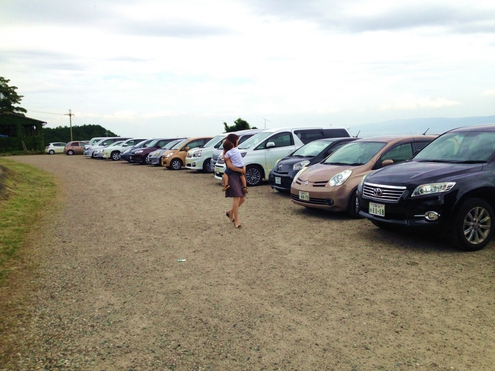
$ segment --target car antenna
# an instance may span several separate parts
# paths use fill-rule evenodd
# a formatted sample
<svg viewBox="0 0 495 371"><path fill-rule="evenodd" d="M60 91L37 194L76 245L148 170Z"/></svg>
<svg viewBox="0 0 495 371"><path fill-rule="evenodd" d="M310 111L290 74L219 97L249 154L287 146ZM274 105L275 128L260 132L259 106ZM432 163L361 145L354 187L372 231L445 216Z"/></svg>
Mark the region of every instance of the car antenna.
<svg viewBox="0 0 495 371"><path fill-rule="evenodd" d="M358 138L359 136L360 130L359 130L355 137Z"/></svg>
<svg viewBox="0 0 495 371"><path fill-rule="evenodd" d="M428 129L421 135L426 135L427 131L428 133L429 127Z"/></svg>

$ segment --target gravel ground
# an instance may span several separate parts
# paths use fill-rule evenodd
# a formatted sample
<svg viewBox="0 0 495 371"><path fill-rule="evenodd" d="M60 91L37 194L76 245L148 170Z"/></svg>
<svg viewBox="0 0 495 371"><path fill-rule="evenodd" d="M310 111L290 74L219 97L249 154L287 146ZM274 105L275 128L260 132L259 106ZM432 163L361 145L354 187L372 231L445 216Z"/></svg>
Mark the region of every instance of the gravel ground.
<svg viewBox="0 0 495 371"><path fill-rule="evenodd" d="M276 193L266 185L251 188L246 202L241 209L242 229L236 230L224 214L231 204L212 175L183 170L177 171L104 160L87 159L81 156L45 155L12 158L53 173L60 178L64 205L42 233L34 247L42 253L36 288L27 304L30 321L12 337L18 347L16 363L0 366L2 370L323 370L494 370L495 361L494 244L479 252L467 253L457 251L435 236L381 231L365 220L351 220L344 216L308 210L292 204L288 195Z"/></svg>

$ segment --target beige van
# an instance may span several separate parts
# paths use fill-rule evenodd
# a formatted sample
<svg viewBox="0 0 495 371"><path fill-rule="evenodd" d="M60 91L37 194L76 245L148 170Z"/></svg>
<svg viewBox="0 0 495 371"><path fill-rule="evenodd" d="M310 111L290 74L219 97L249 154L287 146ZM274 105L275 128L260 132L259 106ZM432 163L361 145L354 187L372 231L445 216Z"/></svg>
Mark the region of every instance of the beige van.
<svg viewBox="0 0 495 371"><path fill-rule="evenodd" d="M197 137L185 139L181 141L174 146L163 154L161 160L161 165L169 169L178 170L184 166L187 154L189 150L195 148L203 146L210 140L214 137L208 136L210 137Z"/></svg>

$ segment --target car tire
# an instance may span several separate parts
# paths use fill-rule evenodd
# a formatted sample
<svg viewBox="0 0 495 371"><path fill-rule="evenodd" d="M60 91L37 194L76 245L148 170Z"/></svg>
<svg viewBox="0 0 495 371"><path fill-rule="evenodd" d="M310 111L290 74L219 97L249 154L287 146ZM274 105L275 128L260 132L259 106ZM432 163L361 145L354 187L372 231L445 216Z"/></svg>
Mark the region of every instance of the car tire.
<svg viewBox="0 0 495 371"><path fill-rule="evenodd" d="M203 162L203 172L210 173L212 172L211 159L210 157Z"/></svg>
<svg viewBox="0 0 495 371"><path fill-rule="evenodd" d="M180 170L182 168L183 164L181 160L177 158L173 159L172 159L170 163L169 169L178 170Z"/></svg>
<svg viewBox="0 0 495 371"><path fill-rule="evenodd" d="M471 198L464 201L459 210L453 219L451 229L448 234L449 243L461 249L468 251L475 251L483 249L492 239L494 226L492 222L494 219L494 213L492 208L488 202L478 198Z"/></svg>
<svg viewBox="0 0 495 371"><path fill-rule="evenodd" d="M74 151L72 150L68 150L67 153L67 155L71 155L70 156L74 155Z"/></svg>
<svg viewBox="0 0 495 371"><path fill-rule="evenodd" d="M245 176L247 185L250 186L256 186L260 185L263 178L263 170L260 166L256 165L249 165L251 166L247 166Z"/></svg>
<svg viewBox="0 0 495 371"><path fill-rule="evenodd" d="M114 161L119 161L121 156L120 152L118 151L113 151L111 154L111 159Z"/></svg>
<svg viewBox="0 0 495 371"><path fill-rule="evenodd" d="M363 217L359 215L359 208L356 191L355 189L350 196L347 210L347 214L351 217L355 219L359 219Z"/></svg>
<svg viewBox="0 0 495 371"><path fill-rule="evenodd" d="M49 152L47 152L51 155L54 155L55 153L55 151L53 150L49 150Z"/></svg>

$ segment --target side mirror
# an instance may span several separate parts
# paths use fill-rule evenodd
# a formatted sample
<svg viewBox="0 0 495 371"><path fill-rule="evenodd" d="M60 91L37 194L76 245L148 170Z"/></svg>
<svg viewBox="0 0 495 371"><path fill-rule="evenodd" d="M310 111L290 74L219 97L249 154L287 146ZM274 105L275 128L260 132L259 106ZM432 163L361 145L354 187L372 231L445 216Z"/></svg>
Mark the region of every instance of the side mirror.
<svg viewBox="0 0 495 371"><path fill-rule="evenodd" d="M187 150L188 152L190 148L189 147L185 147L183 150L187 152Z"/></svg>
<svg viewBox="0 0 495 371"><path fill-rule="evenodd" d="M270 148L275 147L275 143L273 142L267 142L266 147L266 148Z"/></svg>

